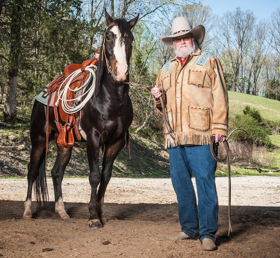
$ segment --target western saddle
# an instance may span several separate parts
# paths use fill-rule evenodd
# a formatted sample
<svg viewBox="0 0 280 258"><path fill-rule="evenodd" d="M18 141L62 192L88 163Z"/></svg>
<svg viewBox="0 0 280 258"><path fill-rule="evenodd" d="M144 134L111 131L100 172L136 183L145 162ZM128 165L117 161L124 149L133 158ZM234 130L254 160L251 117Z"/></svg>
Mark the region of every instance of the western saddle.
<svg viewBox="0 0 280 258"><path fill-rule="evenodd" d="M96 51L96 57L92 59L84 61L82 64L73 64L67 65L64 69L64 74L58 77L51 81L47 88L47 92L49 97L47 105L47 113L46 148L46 152L48 149L48 139L50 131L48 126L49 122L49 111L51 99L54 103L53 107L54 109L55 121L59 134L57 140L58 146L71 147L75 145L75 140L74 133L78 141L82 139L79 129L79 122L81 115L82 110L72 114L68 114L63 110L60 98L58 101L58 92L63 90L71 74L81 68L81 72L75 77L73 79L69 87L71 90L68 89L66 95L68 105L73 106L78 103L72 99L78 98L77 97L78 92L72 91L82 86L88 78L90 73L84 69L91 65L97 65L99 55L100 51Z"/></svg>

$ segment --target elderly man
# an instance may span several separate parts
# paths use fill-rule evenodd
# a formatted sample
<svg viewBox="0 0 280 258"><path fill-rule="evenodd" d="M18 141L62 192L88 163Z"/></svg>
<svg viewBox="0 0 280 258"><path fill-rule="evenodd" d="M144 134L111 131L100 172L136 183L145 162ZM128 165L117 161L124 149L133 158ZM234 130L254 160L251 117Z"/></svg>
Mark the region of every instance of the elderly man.
<svg viewBox="0 0 280 258"><path fill-rule="evenodd" d="M172 183L177 196L181 233L169 239L175 240L192 239L198 237L202 245L203 250L211 251L216 249L216 243L215 234L218 228L218 200L216 191L215 178L216 162L211 154L210 147L211 136L215 136L215 142L222 142L226 139L228 124L228 101L227 90L220 62L213 54L199 49L205 35L205 28L201 25L191 28L186 18L177 16L172 23L172 35L160 37L164 44L174 49L176 57L167 62L158 73L157 84L151 91L155 99L155 105L165 116L164 122L165 146L169 150L170 170ZM191 178L194 174L197 188L198 204Z"/></svg>

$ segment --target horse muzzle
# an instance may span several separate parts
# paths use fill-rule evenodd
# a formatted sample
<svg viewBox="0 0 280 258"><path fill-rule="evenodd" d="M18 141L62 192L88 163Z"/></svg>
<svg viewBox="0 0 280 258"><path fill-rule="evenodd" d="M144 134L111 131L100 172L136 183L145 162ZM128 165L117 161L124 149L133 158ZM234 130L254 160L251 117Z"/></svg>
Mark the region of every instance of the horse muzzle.
<svg viewBox="0 0 280 258"><path fill-rule="evenodd" d="M126 65L116 65L114 71L114 78L116 81L123 82L121 81L126 81L128 73L128 66Z"/></svg>

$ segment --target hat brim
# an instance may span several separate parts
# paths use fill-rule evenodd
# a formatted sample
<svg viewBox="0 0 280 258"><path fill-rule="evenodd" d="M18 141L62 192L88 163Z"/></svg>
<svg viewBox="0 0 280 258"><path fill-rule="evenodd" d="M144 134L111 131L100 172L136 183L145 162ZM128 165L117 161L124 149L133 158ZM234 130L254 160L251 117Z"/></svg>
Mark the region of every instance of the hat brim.
<svg viewBox="0 0 280 258"><path fill-rule="evenodd" d="M199 47L201 45L204 39L205 35L205 29L203 25L199 25L193 28L193 29L186 32L182 32L178 33L175 35L174 34L169 36L160 36L160 38L164 44L170 47L174 48L173 41L173 39L180 36L189 34L191 33L194 37L195 40Z"/></svg>

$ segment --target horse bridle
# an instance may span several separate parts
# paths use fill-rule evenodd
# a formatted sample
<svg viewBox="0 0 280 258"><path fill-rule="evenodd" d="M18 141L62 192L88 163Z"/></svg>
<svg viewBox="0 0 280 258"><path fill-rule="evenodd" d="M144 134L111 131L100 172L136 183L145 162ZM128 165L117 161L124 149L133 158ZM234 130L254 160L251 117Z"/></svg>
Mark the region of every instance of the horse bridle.
<svg viewBox="0 0 280 258"><path fill-rule="evenodd" d="M102 46L102 58L104 58L106 65L108 71L111 75L113 78L113 74L112 67L109 63L108 59L105 52L105 38L104 38Z"/></svg>
<svg viewBox="0 0 280 258"><path fill-rule="evenodd" d="M232 231L231 220L231 170L230 163L229 146L227 141L226 139L223 143L225 147L227 155L226 155L228 175L228 237ZM171 127L168 119L166 115L165 109L165 105L161 95L160 100L163 112L163 115L166 127L169 134L175 142L175 134ZM218 162L223 162L224 160L218 158L215 152L214 148L215 144L217 147L219 143L215 143L215 136L211 136L210 147L211 153L214 159Z"/></svg>

